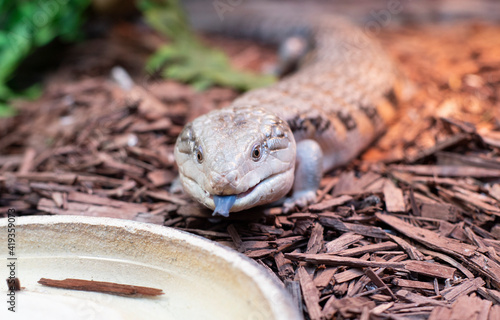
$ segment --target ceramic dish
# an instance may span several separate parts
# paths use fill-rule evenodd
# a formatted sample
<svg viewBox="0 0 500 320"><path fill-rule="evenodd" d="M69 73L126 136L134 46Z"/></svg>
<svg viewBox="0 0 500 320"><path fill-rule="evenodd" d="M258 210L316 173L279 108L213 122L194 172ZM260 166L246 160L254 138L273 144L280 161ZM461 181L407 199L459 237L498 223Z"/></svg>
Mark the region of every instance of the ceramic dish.
<svg viewBox="0 0 500 320"><path fill-rule="evenodd" d="M285 320L302 319L295 305L280 283L267 271L252 260L237 252L200 237L170 228L149 224L117 219L73 216L31 216L11 218L15 225L15 231L7 229L8 219L0 219L0 259L3 263L0 267L0 292L5 299L10 300L5 280L12 270L7 266L14 261L14 272L24 288L15 295L15 314L8 310L9 304L4 302L0 308L0 319L212 319ZM164 294L156 297L128 297L99 293L53 288L37 284L40 277L59 280L70 278L112 282L163 289ZM15 247L8 248L8 234L15 233ZM14 249L14 255L9 255L10 249Z"/></svg>

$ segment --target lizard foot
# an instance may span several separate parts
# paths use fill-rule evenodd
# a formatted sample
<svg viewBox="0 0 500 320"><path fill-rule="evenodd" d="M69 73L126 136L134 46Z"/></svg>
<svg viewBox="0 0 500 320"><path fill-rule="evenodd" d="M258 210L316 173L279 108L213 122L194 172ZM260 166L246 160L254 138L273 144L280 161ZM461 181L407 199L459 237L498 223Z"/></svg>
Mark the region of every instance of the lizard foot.
<svg viewBox="0 0 500 320"><path fill-rule="evenodd" d="M297 207L299 208L303 208L312 203L316 200L316 192L311 190L306 190L308 191L302 191L294 193L292 197L286 199L283 205L283 209L284 213L288 213L292 211L293 209Z"/></svg>

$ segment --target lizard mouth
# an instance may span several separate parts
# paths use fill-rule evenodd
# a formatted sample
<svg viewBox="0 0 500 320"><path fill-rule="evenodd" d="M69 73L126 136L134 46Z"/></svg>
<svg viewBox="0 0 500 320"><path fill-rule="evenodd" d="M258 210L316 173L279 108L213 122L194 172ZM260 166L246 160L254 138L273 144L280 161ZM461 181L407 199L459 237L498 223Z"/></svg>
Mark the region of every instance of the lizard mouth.
<svg viewBox="0 0 500 320"><path fill-rule="evenodd" d="M229 195L212 195L213 200L215 205L215 208L212 216L221 215L228 218L229 213L234 204L236 204L249 195L257 188L263 184L267 183L280 174L275 174L259 181L259 182L242 193Z"/></svg>
<svg viewBox="0 0 500 320"><path fill-rule="evenodd" d="M256 184L240 193L236 193L223 195L217 195L209 192L205 189L201 187L193 177L186 176L181 173L180 177L184 190L195 199L202 204L209 208L216 209L220 199L223 203L223 206L218 208L221 210L214 210L216 215L228 216L230 212L236 212L251 208L259 205L263 205L278 200L286 195L290 190L293 184L294 167L290 169L275 173L261 180Z"/></svg>
<svg viewBox="0 0 500 320"><path fill-rule="evenodd" d="M238 199L239 198L242 198L246 196L252 192L260 183L266 180L271 177L269 177L265 179L260 181L255 185L252 187L251 187L246 191L242 193L236 195Z"/></svg>

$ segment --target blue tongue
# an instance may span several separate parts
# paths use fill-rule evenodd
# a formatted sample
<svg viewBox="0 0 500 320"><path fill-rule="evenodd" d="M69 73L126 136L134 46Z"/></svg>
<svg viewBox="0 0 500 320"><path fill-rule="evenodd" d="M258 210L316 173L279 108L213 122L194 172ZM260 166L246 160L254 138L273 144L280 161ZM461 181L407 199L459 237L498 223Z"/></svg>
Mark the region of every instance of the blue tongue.
<svg viewBox="0 0 500 320"><path fill-rule="evenodd" d="M214 209L213 216L220 215L227 217L229 216L229 212L234 203L236 199L236 195L220 196L218 196L214 195L215 211Z"/></svg>

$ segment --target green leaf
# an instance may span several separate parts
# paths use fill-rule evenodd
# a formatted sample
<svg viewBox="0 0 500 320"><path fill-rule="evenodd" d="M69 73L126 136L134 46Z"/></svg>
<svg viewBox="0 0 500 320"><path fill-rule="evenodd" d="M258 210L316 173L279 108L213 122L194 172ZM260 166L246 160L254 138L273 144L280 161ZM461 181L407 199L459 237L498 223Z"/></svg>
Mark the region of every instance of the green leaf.
<svg viewBox="0 0 500 320"><path fill-rule="evenodd" d="M162 46L151 56L146 65L146 71L151 72L158 72L164 77L192 84L197 89L201 90L216 85L231 87L243 91L271 84L277 80L272 76L263 76L236 70L231 67L229 60L222 51L206 47L201 44L188 25L187 20L177 0L165 0L161 2L152 0L141 0L138 4L144 15L148 24L161 33L169 38L172 43L167 46Z"/></svg>
<svg viewBox="0 0 500 320"><path fill-rule="evenodd" d="M77 40L81 35L81 26L84 16L84 12L92 0L51 1L0 0L0 101L7 101L15 96L5 85L22 61L37 48L50 42L58 36L66 40ZM35 88L16 94L25 97L34 96Z"/></svg>

